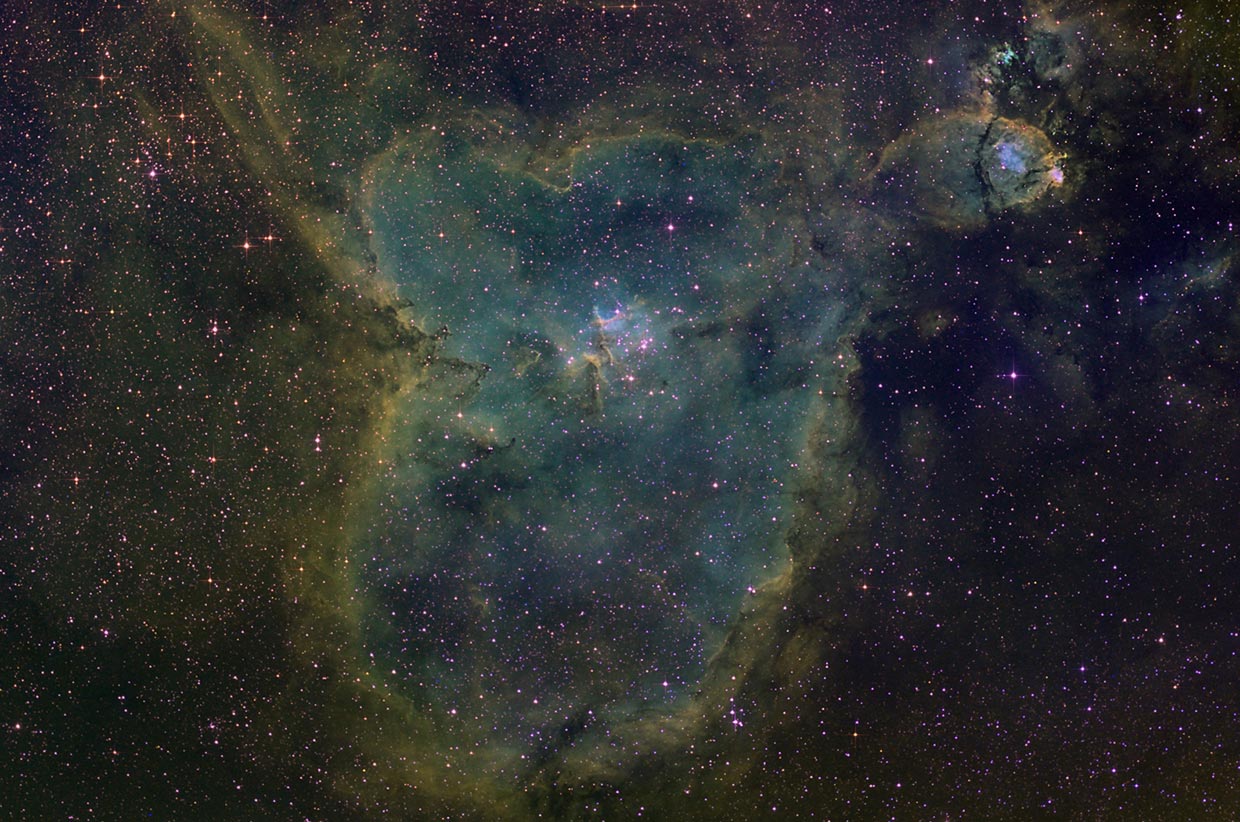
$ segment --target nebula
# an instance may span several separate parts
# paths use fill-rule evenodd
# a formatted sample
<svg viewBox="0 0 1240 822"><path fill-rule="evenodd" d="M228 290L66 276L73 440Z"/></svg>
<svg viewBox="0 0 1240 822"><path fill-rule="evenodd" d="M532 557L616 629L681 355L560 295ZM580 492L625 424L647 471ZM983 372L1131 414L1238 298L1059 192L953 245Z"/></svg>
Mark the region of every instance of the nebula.
<svg viewBox="0 0 1240 822"><path fill-rule="evenodd" d="M525 4L487 0L402 3L159 2L17 5L4 17L6 94L0 102L0 384L8 401L0 422L0 815L6 818L329 819L1177 818L1225 816L1239 799L1234 601L1240 351L1235 63L1236 28L1223 5L1110 2Z"/></svg>

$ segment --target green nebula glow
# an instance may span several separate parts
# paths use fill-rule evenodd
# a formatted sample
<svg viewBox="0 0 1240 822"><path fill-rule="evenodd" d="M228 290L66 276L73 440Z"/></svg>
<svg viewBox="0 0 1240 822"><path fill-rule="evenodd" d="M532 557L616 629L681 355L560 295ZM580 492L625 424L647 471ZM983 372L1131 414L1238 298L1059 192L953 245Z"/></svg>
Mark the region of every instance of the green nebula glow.
<svg viewBox="0 0 1240 822"><path fill-rule="evenodd" d="M1224 4L1053 3L522 3L481 0L407 3L155 0L130 7L76 2L6 14L0 127L0 639L0 815L6 818L607 819L1178 817L1236 806L1234 613L1240 339L1234 96L1225 54L1238 37Z"/></svg>

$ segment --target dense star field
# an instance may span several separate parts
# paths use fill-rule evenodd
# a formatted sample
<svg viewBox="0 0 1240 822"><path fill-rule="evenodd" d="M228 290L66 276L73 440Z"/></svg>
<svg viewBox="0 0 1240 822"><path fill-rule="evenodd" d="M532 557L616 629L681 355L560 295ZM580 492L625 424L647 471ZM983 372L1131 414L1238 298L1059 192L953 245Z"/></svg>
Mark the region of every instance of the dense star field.
<svg viewBox="0 0 1240 822"><path fill-rule="evenodd" d="M627 4L557 0L180 0L9 3L0 23L0 819L137 819L1228 819L1240 812L1240 13L1231 2L656 0Z"/></svg>

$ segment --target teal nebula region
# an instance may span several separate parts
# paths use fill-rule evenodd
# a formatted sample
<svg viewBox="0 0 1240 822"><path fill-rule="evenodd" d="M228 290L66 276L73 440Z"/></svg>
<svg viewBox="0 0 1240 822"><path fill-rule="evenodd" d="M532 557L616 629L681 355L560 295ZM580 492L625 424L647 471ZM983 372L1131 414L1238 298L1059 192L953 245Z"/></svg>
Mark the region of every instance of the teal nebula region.
<svg viewBox="0 0 1240 822"><path fill-rule="evenodd" d="M501 714L537 726L572 705L660 704L684 695L700 676L742 600L788 564L783 542L791 500L788 476L803 459L815 348L836 335L842 311L821 269L792 291L778 284L762 204L772 171L750 138L715 141L620 135L575 148L559 182L525 165L503 164L481 147L449 132L431 134L383 158L371 171L368 213L379 268L411 303L411 319L422 327L447 329L446 350L479 366L478 376L429 405L423 391L408 395L394 436L408 456L386 479L365 575L382 604L383 630L374 632L375 652L440 671L433 699L446 702L485 672L492 688L511 695ZM462 615L485 648L487 636L511 636L483 660L443 647L409 592L446 584L460 589ZM621 654L614 649L616 634L633 638ZM536 706L523 695L547 694Z"/></svg>

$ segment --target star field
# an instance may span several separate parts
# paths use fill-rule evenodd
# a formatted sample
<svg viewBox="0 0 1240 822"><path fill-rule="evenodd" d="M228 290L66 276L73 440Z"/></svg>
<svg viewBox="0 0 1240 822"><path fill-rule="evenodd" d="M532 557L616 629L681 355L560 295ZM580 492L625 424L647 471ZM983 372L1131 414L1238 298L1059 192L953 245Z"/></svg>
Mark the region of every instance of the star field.
<svg viewBox="0 0 1240 822"><path fill-rule="evenodd" d="M16 819L1226 819L1240 801L1238 563L1240 307L1237 51L1240 21L1225 3L1051 2L324 2L154 0L137 3L8 4L0 24L0 578L0 817Z"/></svg>

